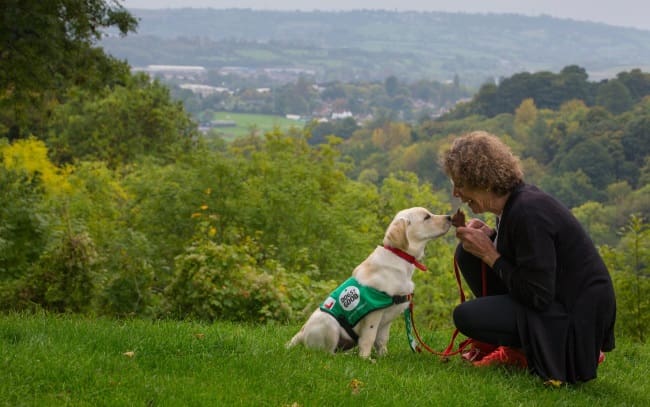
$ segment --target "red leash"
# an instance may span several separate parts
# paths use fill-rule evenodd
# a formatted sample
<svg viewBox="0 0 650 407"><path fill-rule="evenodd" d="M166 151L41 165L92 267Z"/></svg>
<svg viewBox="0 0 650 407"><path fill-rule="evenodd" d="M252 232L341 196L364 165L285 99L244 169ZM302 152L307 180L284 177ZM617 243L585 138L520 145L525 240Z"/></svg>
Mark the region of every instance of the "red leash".
<svg viewBox="0 0 650 407"><path fill-rule="evenodd" d="M460 343L456 351L453 350L456 338L460 331L456 328L453 333L449 344L443 352L436 351L427 345L421 338L416 328L413 313L414 305L412 299L409 306L411 324L416 337L422 348L433 354L440 356L444 359L462 352L466 347L472 343L472 339L468 338ZM456 257L454 257L454 272L459 291L460 301L462 304L466 299L463 289L459 270ZM481 267L482 289L482 294L484 297L487 293L486 272L486 266L483 262ZM415 349L419 352L422 351L418 345Z"/></svg>

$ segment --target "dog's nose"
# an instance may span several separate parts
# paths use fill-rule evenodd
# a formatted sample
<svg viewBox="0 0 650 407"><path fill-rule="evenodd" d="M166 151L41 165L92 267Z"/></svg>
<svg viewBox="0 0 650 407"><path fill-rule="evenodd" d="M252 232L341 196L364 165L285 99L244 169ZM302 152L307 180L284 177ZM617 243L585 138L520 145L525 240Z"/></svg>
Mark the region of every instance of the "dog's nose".
<svg viewBox="0 0 650 407"><path fill-rule="evenodd" d="M451 221L452 220L452 216L450 215L446 215L446 219L447 221Z"/></svg>

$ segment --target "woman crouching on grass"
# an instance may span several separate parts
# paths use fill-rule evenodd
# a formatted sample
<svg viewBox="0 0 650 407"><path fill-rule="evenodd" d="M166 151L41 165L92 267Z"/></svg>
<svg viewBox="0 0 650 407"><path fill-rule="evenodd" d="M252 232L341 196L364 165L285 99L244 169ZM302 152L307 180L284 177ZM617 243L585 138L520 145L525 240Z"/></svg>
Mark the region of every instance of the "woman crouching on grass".
<svg viewBox="0 0 650 407"><path fill-rule="evenodd" d="M472 219L464 226L457 227L456 235L460 242L456 251L457 263L476 299L462 303L453 311L454 322L461 333L473 339L472 348L462 356L478 366L505 364L526 367L547 382L555 384L587 381L596 377L598 365L604 360L604 353L614 348L615 296L610 275L594 244L569 209L552 197L533 186L524 183L520 161L500 139L488 133L476 131L455 139L450 149L442 155L442 167L453 183L453 195L461 199L476 214L488 212L496 215L497 228L493 229L478 219ZM482 262L486 265L486 295L483 297Z"/></svg>

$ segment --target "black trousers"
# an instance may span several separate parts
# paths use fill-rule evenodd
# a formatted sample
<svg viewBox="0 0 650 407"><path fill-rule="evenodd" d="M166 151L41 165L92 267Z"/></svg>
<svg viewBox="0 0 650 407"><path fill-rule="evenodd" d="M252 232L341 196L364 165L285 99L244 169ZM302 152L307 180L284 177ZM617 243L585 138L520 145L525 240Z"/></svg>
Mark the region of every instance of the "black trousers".
<svg viewBox="0 0 650 407"><path fill-rule="evenodd" d="M486 296L482 295L482 261L462 248L460 243L456 250L457 263L463 277L476 299L466 301L455 308L453 314L454 323L460 332L464 335L482 342L498 345L517 347L521 345L517 328L516 317L516 305L502 281L490 268L486 265Z"/></svg>

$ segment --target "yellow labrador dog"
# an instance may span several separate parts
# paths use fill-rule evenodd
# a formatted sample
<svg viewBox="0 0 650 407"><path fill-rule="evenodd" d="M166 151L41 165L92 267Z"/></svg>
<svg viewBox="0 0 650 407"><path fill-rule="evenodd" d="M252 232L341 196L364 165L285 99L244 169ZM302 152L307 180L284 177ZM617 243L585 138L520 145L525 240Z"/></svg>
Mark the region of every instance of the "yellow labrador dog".
<svg viewBox="0 0 650 407"><path fill-rule="evenodd" d="M414 287L412 276L416 267L426 269L417 261L423 257L426 244L431 240L444 234L450 229L451 217L446 215L435 215L425 208L413 207L399 212L391 222L385 234L382 246L378 246L353 272L351 277L334 291L311 315L299 332L287 344L287 348L302 343L308 348L325 350L331 353L352 348L358 344L360 357L369 358L373 345L379 356L386 354L390 327L393 320L407 309Z"/></svg>

